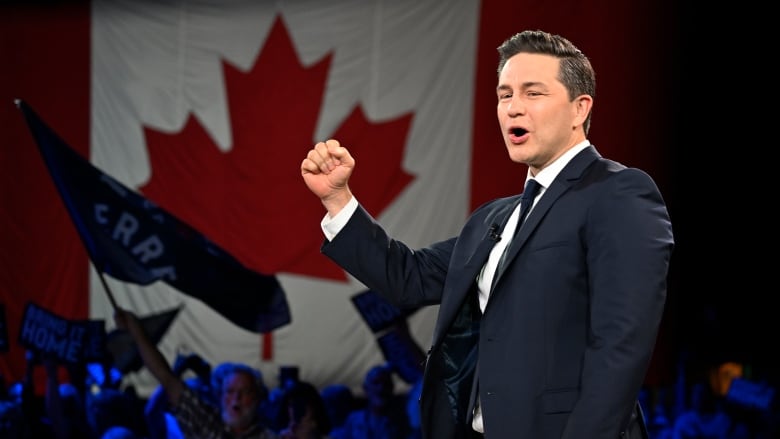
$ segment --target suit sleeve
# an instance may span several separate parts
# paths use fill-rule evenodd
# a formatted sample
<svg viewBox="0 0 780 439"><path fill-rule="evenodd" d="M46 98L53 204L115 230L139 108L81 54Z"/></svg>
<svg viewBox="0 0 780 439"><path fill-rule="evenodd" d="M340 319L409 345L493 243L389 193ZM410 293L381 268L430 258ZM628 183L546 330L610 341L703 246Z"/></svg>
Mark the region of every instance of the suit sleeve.
<svg viewBox="0 0 780 439"><path fill-rule="evenodd" d="M671 222L663 199L652 179L642 171L630 168L614 174L603 183L603 187L587 216L583 234L586 248L590 298L590 323L581 384L581 396L569 420L564 437L583 437L583 433L593 432L592 437L601 437L599 432L620 430L625 426L650 362L663 312L666 298L667 276L673 244Z"/></svg>
<svg viewBox="0 0 780 439"><path fill-rule="evenodd" d="M443 286L455 238L433 244L423 249L413 250L400 241L391 239L386 232L360 205L345 226L332 241L322 243L321 252L371 289L375 290L400 308L413 308L440 303Z"/></svg>

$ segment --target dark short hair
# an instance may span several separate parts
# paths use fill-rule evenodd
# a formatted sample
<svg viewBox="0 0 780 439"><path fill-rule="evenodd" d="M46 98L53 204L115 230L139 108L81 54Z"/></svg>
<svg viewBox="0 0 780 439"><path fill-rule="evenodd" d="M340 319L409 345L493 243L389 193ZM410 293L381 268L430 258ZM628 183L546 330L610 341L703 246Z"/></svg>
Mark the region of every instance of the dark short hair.
<svg viewBox="0 0 780 439"><path fill-rule="evenodd" d="M497 71L499 75L506 63L511 57L520 53L525 53L549 55L559 59L559 81L566 87L570 101L583 94L595 97L596 87L595 72L587 56L572 43L564 37L539 30L527 30L516 34L507 39L497 48L499 55L499 61ZM592 110L585 121L583 126L585 133L589 132Z"/></svg>

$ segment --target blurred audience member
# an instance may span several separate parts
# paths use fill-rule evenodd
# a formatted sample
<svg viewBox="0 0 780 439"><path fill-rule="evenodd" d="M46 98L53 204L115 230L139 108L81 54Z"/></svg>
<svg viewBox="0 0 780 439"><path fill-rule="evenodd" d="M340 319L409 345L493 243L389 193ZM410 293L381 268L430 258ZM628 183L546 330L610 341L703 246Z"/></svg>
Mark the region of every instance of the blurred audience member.
<svg viewBox="0 0 780 439"><path fill-rule="evenodd" d="M141 401L134 393L111 388L104 388L96 391L87 393L86 402L86 416L88 424L96 437L100 438L109 428L120 426L126 428L141 436L146 430L143 418Z"/></svg>
<svg viewBox="0 0 780 439"><path fill-rule="evenodd" d="M184 436L172 413L168 398L164 388L161 384L153 392L147 400L144 409L144 416L149 433L149 439L183 439ZM212 366L199 355L194 353L186 355L178 355L172 369L173 374L181 378L188 372L192 372L193 376L184 380L185 384L196 392L200 398L214 406L219 405L211 386L211 380Z"/></svg>
<svg viewBox="0 0 780 439"><path fill-rule="evenodd" d="M290 389L299 382L299 368L296 366L280 366L277 379L278 383L277 387L272 388L267 399L267 402L262 409L263 416L267 419L269 427L277 432L287 427L287 409L285 405L285 396Z"/></svg>
<svg viewBox="0 0 780 439"><path fill-rule="evenodd" d="M352 412L346 419L343 439L408 439L411 430L406 411L405 398L397 396L394 391L393 371L388 365L379 365L371 368L365 376L363 387L367 401L367 407Z"/></svg>
<svg viewBox="0 0 780 439"><path fill-rule="evenodd" d="M213 406L183 382L182 378L175 375L163 355L149 339L133 313L117 308L115 312L115 319L118 328L127 330L134 340L145 365L164 388L173 412L182 431L187 437L226 438L239 437L243 439L277 439L277 434L266 426L260 415L260 407L267 398L267 390L263 382L261 373L250 366L238 363L222 363L212 374L212 386L219 394L219 406Z"/></svg>
<svg viewBox="0 0 780 439"><path fill-rule="evenodd" d="M331 431L329 435L333 439L341 439L344 435L344 428L345 422L349 414L357 408L357 401L351 389L347 386L343 384L332 384L324 387L320 392L331 424Z"/></svg>
<svg viewBox="0 0 780 439"><path fill-rule="evenodd" d="M46 389L45 402L46 412L52 433L52 437L59 439L82 439L97 436L91 430L88 424L85 410L84 389L83 383L85 378L82 373L76 378L82 380L81 388L69 382L60 383L58 377L58 364L55 358L48 356L44 356L43 363L46 373Z"/></svg>
<svg viewBox="0 0 780 439"><path fill-rule="evenodd" d="M674 424L673 439L752 439L744 425L735 422L723 409L721 398L713 392L709 386L698 381L690 387L690 407L679 415Z"/></svg>
<svg viewBox="0 0 780 439"><path fill-rule="evenodd" d="M107 429L99 439L143 439L137 435L130 429L126 427L122 426L115 426Z"/></svg>
<svg viewBox="0 0 780 439"><path fill-rule="evenodd" d="M315 386L305 381L297 381L290 385L284 396L282 405L286 414L283 418L287 426L280 433L280 438L285 439L329 439L328 434L331 430L331 426L323 399Z"/></svg>

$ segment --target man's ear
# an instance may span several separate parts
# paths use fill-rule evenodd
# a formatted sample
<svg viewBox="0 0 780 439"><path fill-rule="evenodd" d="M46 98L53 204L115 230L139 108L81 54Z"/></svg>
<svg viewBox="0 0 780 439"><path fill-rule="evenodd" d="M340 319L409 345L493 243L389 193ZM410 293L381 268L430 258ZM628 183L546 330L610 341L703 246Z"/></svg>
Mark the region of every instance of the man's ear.
<svg viewBox="0 0 780 439"><path fill-rule="evenodd" d="M575 116L573 122L573 126L579 126L583 125L589 114L592 108L593 103L593 99L590 95L584 94L579 96L574 99L574 106Z"/></svg>

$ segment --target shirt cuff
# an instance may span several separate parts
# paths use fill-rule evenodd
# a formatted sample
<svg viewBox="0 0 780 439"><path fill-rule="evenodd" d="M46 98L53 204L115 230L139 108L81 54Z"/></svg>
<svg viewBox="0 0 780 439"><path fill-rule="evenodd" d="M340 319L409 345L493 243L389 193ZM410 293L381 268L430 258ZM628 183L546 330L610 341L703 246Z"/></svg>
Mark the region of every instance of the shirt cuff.
<svg viewBox="0 0 780 439"><path fill-rule="evenodd" d="M328 241L332 241L335 237L346 224L357 209L359 204L354 196L353 196L340 212L333 217L328 214L327 213L321 222L321 227L324 234Z"/></svg>

